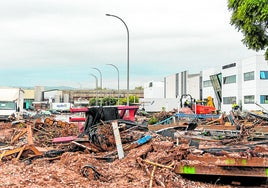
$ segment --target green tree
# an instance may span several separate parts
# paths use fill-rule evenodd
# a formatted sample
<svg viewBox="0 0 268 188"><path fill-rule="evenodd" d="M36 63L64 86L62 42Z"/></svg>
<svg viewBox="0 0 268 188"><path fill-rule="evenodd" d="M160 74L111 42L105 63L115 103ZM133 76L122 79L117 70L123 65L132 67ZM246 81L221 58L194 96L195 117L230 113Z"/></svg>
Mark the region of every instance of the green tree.
<svg viewBox="0 0 268 188"><path fill-rule="evenodd" d="M139 101L139 97L138 96L130 95L129 98L129 102L132 103L138 103Z"/></svg>
<svg viewBox="0 0 268 188"><path fill-rule="evenodd" d="M249 48L257 51L262 50L266 50L265 55L265 59L268 60L268 4L268 0L228 0L228 8L232 13L231 21L231 25L234 25L237 29L243 33L244 37L241 41Z"/></svg>
<svg viewBox="0 0 268 188"><path fill-rule="evenodd" d="M136 88L135 86L135 90L141 90L145 89L141 86L137 86Z"/></svg>
<svg viewBox="0 0 268 188"><path fill-rule="evenodd" d="M137 97L139 96L129 95L129 102L130 104L134 103L138 103L139 101L139 97ZM120 104L122 105L126 105L127 103L127 98L120 98Z"/></svg>
<svg viewBox="0 0 268 188"><path fill-rule="evenodd" d="M103 102L102 100L103 105L108 106L112 105L116 105L117 101L118 100L112 97L107 97L103 98Z"/></svg>
<svg viewBox="0 0 268 188"><path fill-rule="evenodd" d="M96 104L96 98L91 98L89 101L89 106L95 106Z"/></svg>
<svg viewBox="0 0 268 188"><path fill-rule="evenodd" d="M127 98L120 98L119 101L119 105L126 105L127 103Z"/></svg>
<svg viewBox="0 0 268 188"><path fill-rule="evenodd" d="M89 106L96 106L97 103L98 106L102 106L103 104L103 99L99 98L98 97L98 101L97 98L93 98L89 100Z"/></svg>

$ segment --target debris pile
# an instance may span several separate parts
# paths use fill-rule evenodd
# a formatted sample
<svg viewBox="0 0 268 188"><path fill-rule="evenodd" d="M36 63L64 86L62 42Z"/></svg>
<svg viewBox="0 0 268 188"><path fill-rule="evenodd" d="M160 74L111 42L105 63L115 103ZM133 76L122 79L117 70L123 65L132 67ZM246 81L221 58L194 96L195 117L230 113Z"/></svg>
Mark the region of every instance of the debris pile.
<svg viewBox="0 0 268 188"><path fill-rule="evenodd" d="M204 129L203 125L193 130L178 130L173 127L164 130L152 131L145 126L121 120L110 120L94 119L91 113L92 117L87 117L84 132L80 133L77 123L66 123L50 118L22 121L15 123L0 123L0 185L6 187L190 187L234 187L238 185L244 185L245 180L247 185L253 184L259 186L267 184L268 154L267 140L265 136L261 138L252 137L256 132L253 128L258 127L263 120L258 121L255 116L251 128L241 126L234 136L219 137L219 130ZM115 134L113 123L118 124L119 136ZM119 160L120 146L122 146L124 157ZM257 178L257 181L246 182L250 178ZM207 182L203 181L205 176L212 179ZM227 183L221 180L226 179Z"/></svg>

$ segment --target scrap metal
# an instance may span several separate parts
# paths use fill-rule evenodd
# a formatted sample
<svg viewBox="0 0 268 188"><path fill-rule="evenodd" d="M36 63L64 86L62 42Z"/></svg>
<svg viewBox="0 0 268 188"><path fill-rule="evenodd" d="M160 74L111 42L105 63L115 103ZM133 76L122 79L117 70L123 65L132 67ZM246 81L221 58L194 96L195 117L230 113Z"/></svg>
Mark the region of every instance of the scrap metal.
<svg viewBox="0 0 268 188"><path fill-rule="evenodd" d="M97 171L97 169L91 164L90 164L83 166L81 169L81 174L85 177L89 178L90 179L99 180L100 178L103 182L104 179L104 181L108 181L107 178L103 177L105 176L103 175Z"/></svg>
<svg viewBox="0 0 268 188"><path fill-rule="evenodd" d="M159 131L150 131L137 123L118 120L119 132L122 142L122 147L125 153L125 157L119 161L117 155L117 151L115 145L115 137L113 133L112 124L113 120L104 121L99 119L97 124L91 124L86 129L85 133L81 135L77 127L71 127L70 124L65 125L60 121L56 121L50 118L43 121L38 119L20 124L14 124L12 128L17 129L12 133L17 133L0 150L0 160L4 161L11 158L18 160L24 160L35 157L47 164L52 164L46 162L57 159L60 161L53 161L57 167L64 167L73 173L85 178L88 182L88 186L99 185L101 184L107 187L110 185L117 186L130 184L133 182L141 187L152 187L156 186L167 187L184 187L187 185L179 183L186 174L191 176L202 175L202 177L209 175L232 178L238 176L246 179L247 177L268 178L268 141L265 130L266 121L255 116L248 117L240 119L236 117L240 126L239 130L234 126L215 125L214 122L219 122L208 118L206 122L215 121L206 125L198 125L199 121L194 122L198 126L191 129L165 129L163 134L163 130ZM262 137L251 137L257 133L256 127L258 127L259 133L263 133ZM216 136L221 134L227 136L220 139ZM61 180L56 175L52 173L56 181ZM194 187L195 183L192 182L188 184ZM168 132L174 136L166 136ZM39 152L39 146L43 148ZM190 122L187 125L183 124L184 127L188 126ZM124 184L120 184L120 179ZM65 173L62 177L66 177Z"/></svg>

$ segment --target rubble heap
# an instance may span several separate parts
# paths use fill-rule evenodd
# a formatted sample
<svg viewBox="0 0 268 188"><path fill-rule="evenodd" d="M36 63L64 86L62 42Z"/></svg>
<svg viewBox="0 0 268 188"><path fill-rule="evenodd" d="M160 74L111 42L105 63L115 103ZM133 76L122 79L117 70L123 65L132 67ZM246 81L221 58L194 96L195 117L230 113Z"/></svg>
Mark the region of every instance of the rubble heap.
<svg viewBox="0 0 268 188"><path fill-rule="evenodd" d="M212 134L204 134L204 130L200 131L177 131L173 129L168 129L173 136L165 137L161 131L151 131L139 125L128 126L118 121L108 121L89 127L87 134L80 135L78 127L74 124L62 123L49 119L43 121L37 120L20 121L14 124L2 122L0 132L0 185L4 187L190 187L234 187L242 183L234 177L245 178L257 178L257 185L265 185L267 181L268 155L267 139L250 140L251 133L242 128L237 137L220 139ZM124 158L119 160L117 142L113 131L112 122L117 122L119 127L121 143L124 151ZM198 176L231 177L231 181L223 186L219 178L208 183L192 180Z"/></svg>

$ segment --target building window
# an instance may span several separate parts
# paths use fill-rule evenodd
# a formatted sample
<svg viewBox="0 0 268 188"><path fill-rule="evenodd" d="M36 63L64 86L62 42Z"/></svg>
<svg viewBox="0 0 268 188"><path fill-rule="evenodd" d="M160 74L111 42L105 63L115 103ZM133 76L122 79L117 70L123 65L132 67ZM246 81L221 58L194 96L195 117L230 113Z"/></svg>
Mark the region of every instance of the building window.
<svg viewBox="0 0 268 188"><path fill-rule="evenodd" d="M268 79L268 71L260 71L260 79Z"/></svg>
<svg viewBox="0 0 268 188"><path fill-rule="evenodd" d="M151 81L149 84L149 87L153 87L153 83Z"/></svg>
<svg viewBox="0 0 268 188"><path fill-rule="evenodd" d="M236 97L232 96L233 97L223 97L223 104L231 104L236 103Z"/></svg>
<svg viewBox="0 0 268 188"><path fill-rule="evenodd" d="M209 80L205 80L207 81L203 81L203 87L211 87L212 86L212 82Z"/></svg>
<svg viewBox="0 0 268 188"><path fill-rule="evenodd" d="M260 98L260 103L263 104L268 104L268 95L261 95Z"/></svg>
<svg viewBox="0 0 268 188"><path fill-rule="evenodd" d="M244 81L254 80L254 71L250 72L244 73Z"/></svg>
<svg viewBox="0 0 268 188"><path fill-rule="evenodd" d="M254 104L255 100L255 99L254 95L250 95L248 96L244 96L244 104Z"/></svg>
<svg viewBox="0 0 268 188"><path fill-rule="evenodd" d="M223 84L227 84L236 83L236 75L232 75L232 76L223 77Z"/></svg>
<svg viewBox="0 0 268 188"><path fill-rule="evenodd" d="M236 65L236 63L231 63L233 64L230 64L222 66L222 69L226 69L229 68L237 66Z"/></svg>

